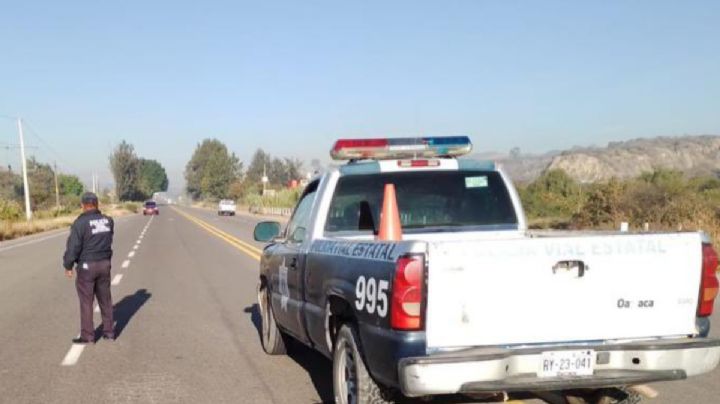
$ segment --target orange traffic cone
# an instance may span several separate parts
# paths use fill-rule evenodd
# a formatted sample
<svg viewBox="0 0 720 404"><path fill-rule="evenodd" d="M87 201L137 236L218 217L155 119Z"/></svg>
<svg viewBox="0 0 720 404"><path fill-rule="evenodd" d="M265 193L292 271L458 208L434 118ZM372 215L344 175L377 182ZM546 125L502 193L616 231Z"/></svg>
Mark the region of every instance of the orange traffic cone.
<svg viewBox="0 0 720 404"><path fill-rule="evenodd" d="M394 184L386 184L384 190L384 196L379 231L378 236L378 240L389 241L402 241L402 231L398 205L397 206L396 192Z"/></svg>

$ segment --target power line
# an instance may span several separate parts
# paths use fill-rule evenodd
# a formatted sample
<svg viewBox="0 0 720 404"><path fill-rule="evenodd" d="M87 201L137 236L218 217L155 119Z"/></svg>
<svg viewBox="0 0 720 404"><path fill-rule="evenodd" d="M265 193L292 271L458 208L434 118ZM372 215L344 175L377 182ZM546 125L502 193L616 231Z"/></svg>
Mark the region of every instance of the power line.
<svg viewBox="0 0 720 404"><path fill-rule="evenodd" d="M62 155L55 150L52 146L41 137L36 129L27 122L27 120L23 119L23 122L26 129L29 129L29 131L39 142L43 144L46 149L55 156L58 161L67 168L73 171L77 172L72 165L68 164L66 160L62 156Z"/></svg>
<svg viewBox="0 0 720 404"><path fill-rule="evenodd" d="M19 149L21 145L17 144L5 143L0 143L0 148L7 149ZM28 149L38 149L38 147L36 146L27 146L26 144L25 148Z"/></svg>

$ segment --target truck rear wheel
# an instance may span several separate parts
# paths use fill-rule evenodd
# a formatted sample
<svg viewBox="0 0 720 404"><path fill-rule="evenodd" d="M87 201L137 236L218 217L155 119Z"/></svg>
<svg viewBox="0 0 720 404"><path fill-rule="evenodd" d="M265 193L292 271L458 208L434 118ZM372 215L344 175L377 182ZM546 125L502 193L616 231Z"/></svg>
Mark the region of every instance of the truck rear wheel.
<svg viewBox="0 0 720 404"><path fill-rule="evenodd" d="M278 328L270 302L270 296L266 287L261 286L258 291L258 303L261 319L261 340L264 351L270 355L282 355L286 353L285 338L280 329Z"/></svg>
<svg viewBox="0 0 720 404"><path fill-rule="evenodd" d="M333 383L335 400L336 404L384 404L393 402L387 389L379 385L373 380L368 371L363 359L355 327L344 323L338 333L333 351Z"/></svg>
<svg viewBox="0 0 720 404"><path fill-rule="evenodd" d="M642 396L635 392L626 388L613 388L609 389L604 389L596 391L583 397L572 395L566 396L564 401L565 401L569 404L639 404L642 400Z"/></svg>
<svg viewBox="0 0 720 404"><path fill-rule="evenodd" d="M606 394L601 395L594 403L601 404L639 404L642 400L642 396L637 393L625 388L619 388L612 391Z"/></svg>

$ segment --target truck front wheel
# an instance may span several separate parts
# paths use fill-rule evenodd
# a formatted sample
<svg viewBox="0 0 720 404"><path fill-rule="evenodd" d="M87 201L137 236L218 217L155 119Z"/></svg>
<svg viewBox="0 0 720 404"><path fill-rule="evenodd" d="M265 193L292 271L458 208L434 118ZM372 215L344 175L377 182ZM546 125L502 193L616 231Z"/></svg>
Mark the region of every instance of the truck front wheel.
<svg viewBox="0 0 720 404"><path fill-rule="evenodd" d="M384 404L393 402L389 391L375 382L370 375L365 364L362 356L356 329L353 325L343 324L339 330L333 351L333 383L335 400L336 404Z"/></svg>
<svg viewBox="0 0 720 404"><path fill-rule="evenodd" d="M270 355L282 355L286 353L285 338L280 329L278 328L270 302L270 296L267 287L260 286L258 293L258 303L261 319L261 340L264 351Z"/></svg>

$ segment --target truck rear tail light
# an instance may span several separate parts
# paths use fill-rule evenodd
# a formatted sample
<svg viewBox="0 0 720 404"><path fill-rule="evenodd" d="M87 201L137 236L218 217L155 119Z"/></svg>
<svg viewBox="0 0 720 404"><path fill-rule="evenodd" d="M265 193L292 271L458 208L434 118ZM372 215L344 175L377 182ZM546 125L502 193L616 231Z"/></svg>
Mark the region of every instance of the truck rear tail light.
<svg viewBox="0 0 720 404"><path fill-rule="evenodd" d="M410 255L399 258L397 262L394 280L392 288L391 325L393 329L409 331L410 330L420 330L422 327L422 306L424 291L424 259L422 255Z"/></svg>
<svg viewBox="0 0 720 404"><path fill-rule="evenodd" d="M718 256L711 244L703 244L702 249L703 256L702 275L701 285L698 309L698 316L705 317L712 315L714 303L719 291L720 285L716 273L718 265Z"/></svg>

